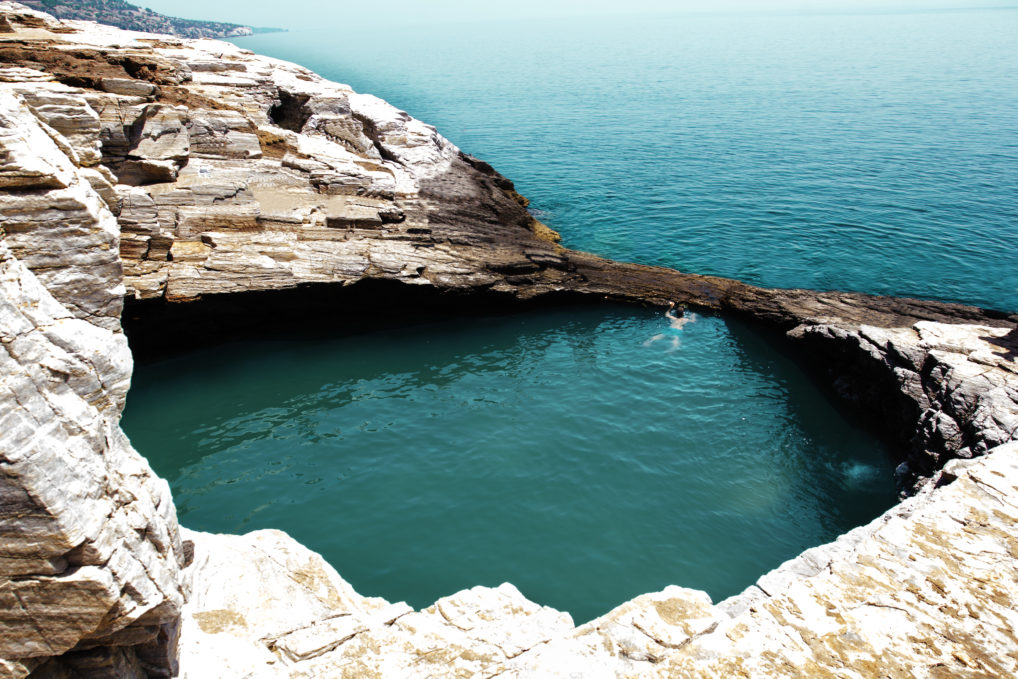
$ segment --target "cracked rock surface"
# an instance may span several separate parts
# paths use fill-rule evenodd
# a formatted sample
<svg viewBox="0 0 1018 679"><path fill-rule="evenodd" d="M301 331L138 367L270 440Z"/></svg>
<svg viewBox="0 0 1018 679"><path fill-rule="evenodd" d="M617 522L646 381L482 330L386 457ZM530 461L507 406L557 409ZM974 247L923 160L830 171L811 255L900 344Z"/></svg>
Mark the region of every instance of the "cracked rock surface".
<svg viewBox="0 0 1018 679"><path fill-rule="evenodd" d="M52 656L63 656L59 666L69 672L107 662L133 668L140 674L167 675L175 668L179 611L183 601L179 571L183 562L175 511L166 482L156 476L119 429L119 420L130 379L132 360L117 318L101 312L119 307L119 269L87 257L46 267L39 277L17 256L25 243L7 232L9 221L21 219L22 196L13 197L17 209L8 213L6 199L0 229L0 453L0 656L0 676L23 676ZM111 215L92 208L100 201L80 177L52 162L28 180L25 172L17 179L19 190L32 190L34 201L72 204L73 227L87 243L106 242ZM45 140L31 116L9 117L11 96L0 93L4 115L0 149L6 151L35 136L37 159L47 161ZM57 300L72 294L67 281L74 281L98 311ZM38 243L27 258L35 264L51 255ZM63 249L57 236L55 251Z"/></svg>
<svg viewBox="0 0 1018 679"><path fill-rule="evenodd" d="M562 248L531 215L510 181L400 110L303 69L222 43L131 33L81 22L61 23L8 1L0 4L0 677L249 676L253 677L682 676L1011 676L1018 661L1014 614L1018 464L1018 339L1017 316L960 305L848 293L761 289L735 281L607 260ZM137 304L202 305L206 300L317 284L347 285L383 278L445 291L524 299L563 293L655 305L674 300L705 310L741 315L784 333L840 395L871 414L903 451L898 481L910 497L875 521L781 566L740 595L714 605L704 593L675 586L638 597L593 622L575 628L568 615L528 601L511 585L458 592L421 611L358 595L323 559L277 531L219 537L179 530L168 488L132 448L117 425L130 379L131 358L119 323L125 295Z"/></svg>

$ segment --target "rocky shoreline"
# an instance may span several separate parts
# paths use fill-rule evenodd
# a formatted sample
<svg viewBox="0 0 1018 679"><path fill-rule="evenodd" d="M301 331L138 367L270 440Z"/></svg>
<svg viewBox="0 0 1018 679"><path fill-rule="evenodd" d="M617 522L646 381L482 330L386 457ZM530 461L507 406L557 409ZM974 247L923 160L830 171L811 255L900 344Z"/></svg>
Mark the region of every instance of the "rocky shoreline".
<svg viewBox="0 0 1018 679"><path fill-rule="evenodd" d="M122 0L26 0L22 4L33 9L50 14L59 19L93 21L128 30L168 34L184 38L223 38L251 35L258 32L277 32L282 29L259 29L230 23L184 19L167 16Z"/></svg>
<svg viewBox="0 0 1018 679"><path fill-rule="evenodd" d="M961 305L844 293L762 289L731 280L613 261L561 248L507 179L401 111L295 66L211 40L190 41L54 19L11 2L0 4L0 133L0 404L0 676L611 676L871 676L874 667L922 676L1004 676L1018 670L1013 633L1018 497L1018 316ZM144 317L170 342L186 342L188 322L224 310L302 304L324 316L356 296L367 306L382 285L402 285L443 300L604 300L660 305L671 298L697 308L738 315L782 332L844 398L872 416L903 452L898 480L911 497L869 525L787 563L739 596L714 606L704 593L675 587L642 596L577 629L567 615L527 601L510 585L461 591L422 611L359 596L322 559L276 531L218 537L179 530L168 488L132 448L117 426L132 368L120 315Z"/></svg>

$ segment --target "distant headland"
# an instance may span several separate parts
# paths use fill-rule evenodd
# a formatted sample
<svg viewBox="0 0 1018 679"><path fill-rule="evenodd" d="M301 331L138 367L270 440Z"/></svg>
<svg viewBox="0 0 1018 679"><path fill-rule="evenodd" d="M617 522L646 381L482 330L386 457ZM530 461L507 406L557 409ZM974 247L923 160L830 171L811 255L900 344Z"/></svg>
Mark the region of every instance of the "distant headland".
<svg viewBox="0 0 1018 679"><path fill-rule="evenodd" d="M37 10L46 12L60 19L95 21L128 30L169 34L185 38L217 38L234 37L263 33L286 32L283 28L254 27L231 23L185 19L166 16L121 0L23 0L23 4Z"/></svg>

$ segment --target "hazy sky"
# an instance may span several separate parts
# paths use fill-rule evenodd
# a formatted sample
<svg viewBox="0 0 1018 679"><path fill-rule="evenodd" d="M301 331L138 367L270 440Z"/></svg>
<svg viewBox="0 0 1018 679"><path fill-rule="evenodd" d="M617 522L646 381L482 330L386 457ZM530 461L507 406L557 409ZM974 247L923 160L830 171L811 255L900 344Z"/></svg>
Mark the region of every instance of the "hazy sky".
<svg viewBox="0 0 1018 679"><path fill-rule="evenodd" d="M1018 0L512 0L506 3L493 3L480 0L386 0L374 3L357 0L163 0L132 0L137 4L165 14L188 18L221 20L253 25L298 28L319 28L343 22L381 24L389 23L400 24L516 18L520 19L593 14L625 14L734 11L786 11L803 12L895 10L1016 6Z"/></svg>

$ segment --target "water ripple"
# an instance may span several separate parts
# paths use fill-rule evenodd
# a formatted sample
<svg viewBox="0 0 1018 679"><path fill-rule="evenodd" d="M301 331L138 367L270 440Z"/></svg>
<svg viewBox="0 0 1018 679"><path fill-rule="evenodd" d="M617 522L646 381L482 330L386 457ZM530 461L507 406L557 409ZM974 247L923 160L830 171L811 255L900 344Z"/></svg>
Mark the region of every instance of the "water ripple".
<svg viewBox="0 0 1018 679"><path fill-rule="evenodd" d="M881 447L833 411L794 367L746 329L707 316L684 328L679 349L644 342L668 326L661 314L580 310L455 322L422 330L413 336L375 335L330 340L225 347L202 355L138 367L123 425L160 473L170 479L181 520L197 529L236 532L262 527L282 528L323 554L363 591L421 605L465 586L510 580L539 600L568 610L581 620L599 614L637 592L677 583L707 589L717 598L733 593L809 544L818 544L876 514L893 500L892 466ZM230 380L201 380L196 365L230 372ZM259 369L234 371L230 362Z"/></svg>

